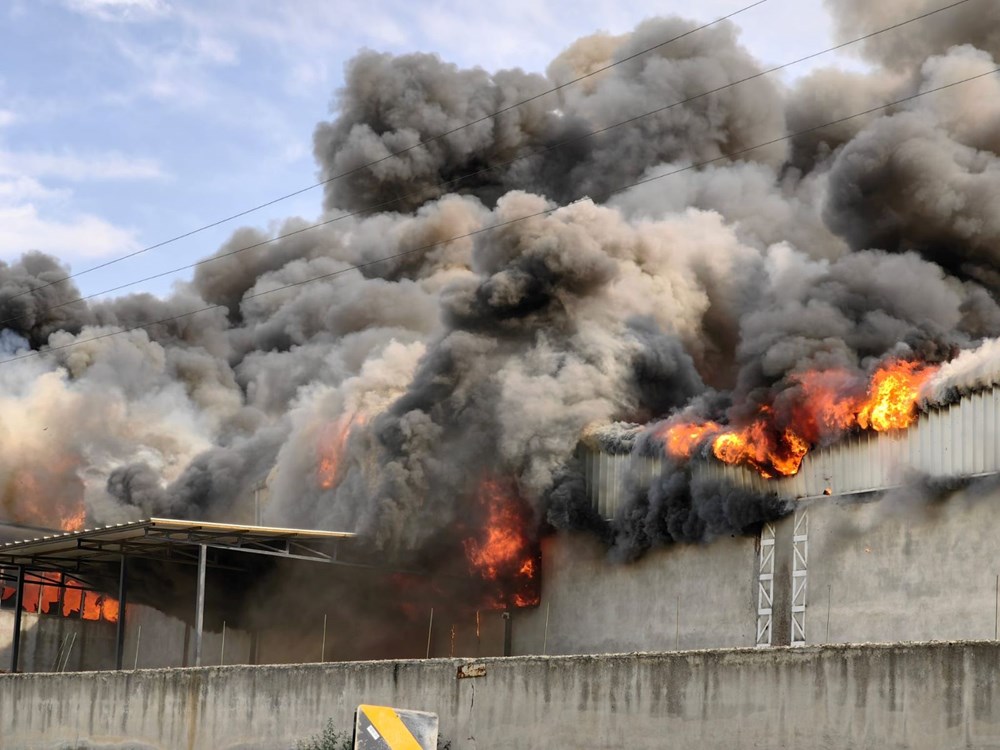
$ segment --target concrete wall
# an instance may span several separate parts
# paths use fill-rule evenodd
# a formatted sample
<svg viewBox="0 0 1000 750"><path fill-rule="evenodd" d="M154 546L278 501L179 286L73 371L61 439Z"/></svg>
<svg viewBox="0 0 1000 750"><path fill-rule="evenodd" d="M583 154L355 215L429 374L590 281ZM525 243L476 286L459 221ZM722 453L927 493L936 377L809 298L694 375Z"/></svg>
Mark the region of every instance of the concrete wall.
<svg viewBox="0 0 1000 750"><path fill-rule="evenodd" d="M754 646L756 622L756 539L746 537L721 539L709 545L679 545L671 549L655 551L632 565L610 563L602 546L588 535L562 535L546 540L543 549L541 606L514 612L513 654L568 654Z"/></svg>
<svg viewBox="0 0 1000 750"><path fill-rule="evenodd" d="M772 645L792 644L792 606L804 602L805 643L852 643L995 638L1000 629L1000 490L985 484L929 500L925 490L900 488L866 503L859 498L826 498L798 506L809 518L795 543L794 515L775 523ZM607 561L603 548L587 536L562 535L547 541L543 549L543 591L539 608L514 612L514 654L565 654L754 646L758 619L759 540L748 538L718 540L708 545L682 545L653 552L633 565L616 565ZM805 562L799 583L805 583L805 598L792 601L795 546Z"/></svg>
<svg viewBox="0 0 1000 750"><path fill-rule="evenodd" d="M24 672L76 671L110 669L114 667L116 627L114 623L23 613L19 666ZM148 668L188 666L194 663L194 640L192 628L182 621L141 605L128 605L124 657L124 665ZM222 633L205 632L203 639L203 665L250 663L251 658L249 633L227 629L224 647ZM14 615L12 608L0 610L0 671L9 669Z"/></svg>
<svg viewBox="0 0 1000 750"><path fill-rule="evenodd" d="M159 748L201 750L293 748L298 740L318 732L327 718L348 729L356 704L367 702L434 711L441 716L441 734L455 750L555 748L582 750L613 748L844 748L903 749L1000 748L1000 645L993 643L941 643L886 646L847 646L629 655L485 659L485 677L456 680L457 660L351 663L273 667L236 667L128 672L0 676L0 744L6 750L66 750L70 748Z"/></svg>
<svg viewBox="0 0 1000 750"><path fill-rule="evenodd" d="M882 642L912 640L992 639L997 635L1000 562L1000 498L993 493L981 496L967 491L956 493L943 502L929 502L919 497L916 490L898 490L878 502L845 504L829 501L809 505L806 635L808 643Z"/></svg>
<svg viewBox="0 0 1000 750"><path fill-rule="evenodd" d="M32 671L58 671L62 668L68 671L106 669L114 666L115 624L104 622L91 622L73 618L23 613L20 649L20 668ZM10 647L13 636L14 610L0 610L0 670L8 670L10 666Z"/></svg>

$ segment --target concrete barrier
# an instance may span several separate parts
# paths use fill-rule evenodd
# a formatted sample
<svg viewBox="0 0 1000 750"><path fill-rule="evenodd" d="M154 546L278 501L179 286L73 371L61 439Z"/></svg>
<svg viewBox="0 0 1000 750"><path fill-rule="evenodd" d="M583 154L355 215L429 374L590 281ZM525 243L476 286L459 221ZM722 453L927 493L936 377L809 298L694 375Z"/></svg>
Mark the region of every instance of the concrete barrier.
<svg viewBox="0 0 1000 750"><path fill-rule="evenodd" d="M296 741L317 733L328 718L346 731L357 703L375 703L432 711L441 716L441 735L454 749L599 748L928 748L1000 748L1000 644L993 642L842 646L681 652L677 653L483 659L485 675L459 679L456 670L470 660L404 661L0 676L0 747L7 749L127 748L254 749L294 748Z"/></svg>

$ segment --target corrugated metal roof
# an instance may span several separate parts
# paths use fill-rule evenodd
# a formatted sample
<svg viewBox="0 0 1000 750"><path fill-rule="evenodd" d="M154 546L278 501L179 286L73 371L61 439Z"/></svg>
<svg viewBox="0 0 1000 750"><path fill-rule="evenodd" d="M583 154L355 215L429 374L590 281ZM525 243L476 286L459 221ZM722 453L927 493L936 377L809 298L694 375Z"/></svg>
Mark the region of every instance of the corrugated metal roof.
<svg viewBox="0 0 1000 750"><path fill-rule="evenodd" d="M948 405L929 407L909 429L890 432L863 432L808 453L796 476L767 480L750 468L724 464L711 458L696 462L691 469L697 476L721 480L762 495L773 494L790 499L830 495L845 495L883 490L902 485L908 476L915 474L936 478L973 477L1000 473L1000 387L964 395L959 401ZM603 517L611 518L632 495L645 489L663 469L663 458L602 452L583 446L580 452L590 501Z"/></svg>
<svg viewBox="0 0 1000 750"><path fill-rule="evenodd" d="M76 531L52 534L8 543L0 545L0 564L9 565L28 564L42 560L49 564L71 563L80 561L95 562L117 559L122 552L154 554L162 551L164 547L179 543L206 543L211 545L245 549L253 553L252 547L270 544L342 539L356 537L354 533L315 530L216 523L185 520L151 518L142 520Z"/></svg>
<svg viewBox="0 0 1000 750"><path fill-rule="evenodd" d="M812 451L803 461L799 472L794 476L768 480L746 467L726 465L716 461L706 461L694 467L701 475L718 478L761 494L773 493L789 499L879 491L902 485L913 474L936 478L971 477L1000 473L1000 388L970 394L947 406L930 407L909 429L887 432L864 432L825 448Z"/></svg>

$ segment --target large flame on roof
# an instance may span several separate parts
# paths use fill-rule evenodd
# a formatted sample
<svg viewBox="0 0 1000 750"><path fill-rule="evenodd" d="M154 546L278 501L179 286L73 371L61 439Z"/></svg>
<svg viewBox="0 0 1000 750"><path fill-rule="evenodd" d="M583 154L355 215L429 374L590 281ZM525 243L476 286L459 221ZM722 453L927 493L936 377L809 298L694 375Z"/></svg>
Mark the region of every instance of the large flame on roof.
<svg viewBox="0 0 1000 750"><path fill-rule="evenodd" d="M712 454L725 463L751 466L766 478L797 474L804 456L818 444L853 429L867 429L882 431L905 429L915 421L921 389L938 367L915 361L893 359L882 363L866 381L849 370L837 368L809 371L789 376L790 384L770 403L761 405L748 423L735 427L725 427L713 421L673 421L659 432L666 451L673 458L688 459L702 445L710 441Z"/></svg>
<svg viewBox="0 0 1000 750"><path fill-rule="evenodd" d="M509 606L523 607L537 605L540 598L538 583L538 551L529 533L532 526L530 511L509 482L488 478L480 483L477 494L477 500L484 514L485 521L481 530L464 541L466 557L472 571L488 585L492 601L487 603L500 609Z"/></svg>

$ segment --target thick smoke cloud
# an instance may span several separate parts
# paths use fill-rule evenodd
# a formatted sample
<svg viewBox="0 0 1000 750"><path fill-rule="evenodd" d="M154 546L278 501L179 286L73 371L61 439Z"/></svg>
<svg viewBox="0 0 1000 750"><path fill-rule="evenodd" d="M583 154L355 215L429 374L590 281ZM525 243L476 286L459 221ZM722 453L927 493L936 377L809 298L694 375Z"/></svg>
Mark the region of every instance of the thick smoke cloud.
<svg viewBox="0 0 1000 750"><path fill-rule="evenodd" d="M1000 51L1000 8L989 0L973 0L942 13L939 18L929 23L908 26L903 33L879 35L862 43L862 53L867 60L894 72L908 73L932 56L943 54L952 47L967 44L996 56ZM863 0L826 0L826 6L832 15L840 38L844 40L852 39L889 25L939 8L943 4L930 0L890 0L874 3Z"/></svg>
<svg viewBox="0 0 1000 750"><path fill-rule="evenodd" d="M776 83L762 78L587 139L583 135L746 77L760 67L736 41L736 27L726 23L698 32L590 78L420 148L414 145L503 109L690 30L690 23L679 19L656 19L641 24L632 34L619 37L599 35L578 40L551 63L546 77L511 69L491 75L481 70L461 70L429 54L393 56L364 51L347 66L347 85L339 94L337 120L317 127L314 146L324 179L347 173L350 177L327 184L326 207L354 211L385 203L387 209L408 211L449 191L474 195L489 206L510 189L528 190L562 203L586 196L597 198L638 178L649 166L677 160L704 161L781 136L785 125L779 91ZM785 149L778 144L754 154L751 158L778 167ZM442 188L437 186L473 172L480 173ZM357 170L362 164L381 159L372 169ZM392 152L413 148L399 157L387 158Z"/></svg>
<svg viewBox="0 0 1000 750"><path fill-rule="evenodd" d="M635 501L626 507L617 519L617 536L614 547L614 556L624 561L634 560L652 548L679 542L708 542L718 537L757 531L762 523L778 518L788 512L787 502L773 497L760 497L736 487L694 476L684 468L667 468L648 489L637 494Z"/></svg>
<svg viewBox="0 0 1000 750"><path fill-rule="evenodd" d="M273 242L265 231L241 229L166 299L141 294L80 304L73 284L43 285L69 272L56 261L33 251L0 268L1 345L8 356L34 349L40 357L0 366L0 478L3 516L14 520L70 526L157 514L249 522L256 494L264 523L358 531L383 549L423 559L460 550L462 538L488 522L480 498L486 486L503 488L510 504L530 508L529 535L563 528L592 529L626 561L655 546L747 532L784 511L780 504L706 482L679 465L635 492L615 520L602 519L589 503L578 450L663 451L642 425L677 416L738 422L764 403L780 405L794 396L796 372L834 366L862 373L887 356L912 355L940 363L998 336L1000 81L990 77L696 169L675 171L995 67L1000 19L991 3L971 3L865 46L870 73L818 70L787 89L765 76L589 139L584 134L758 72L732 24L720 24L424 146L416 144L689 30L691 21L654 18L625 36L586 36L559 55L545 72L463 70L432 55L362 52L348 65L332 118L317 127L313 142L321 176L327 183L323 219L356 214ZM841 34L863 33L930 8L923 0L875 4L842 0L834 6ZM975 355L962 355L937 393L992 381L996 355L988 343ZM127 333L96 338L210 305L217 309ZM313 222L293 217L274 234L294 232ZM663 178L610 195L629 181Z"/></svg>

